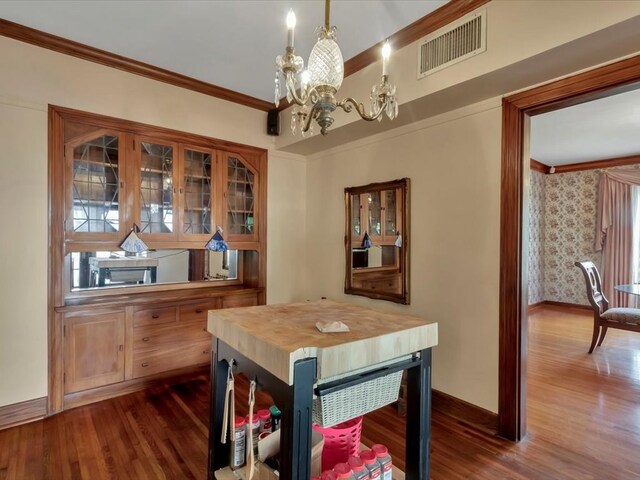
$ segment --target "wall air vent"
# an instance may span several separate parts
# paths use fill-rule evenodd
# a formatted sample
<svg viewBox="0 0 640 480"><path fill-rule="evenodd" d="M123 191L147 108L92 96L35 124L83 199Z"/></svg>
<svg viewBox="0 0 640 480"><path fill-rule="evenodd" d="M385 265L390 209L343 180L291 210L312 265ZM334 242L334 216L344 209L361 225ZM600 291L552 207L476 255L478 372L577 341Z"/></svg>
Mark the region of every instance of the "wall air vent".
<svg viewBox="0 0 640 480"><path fill-rule="evenodd" d="M442 69L483 52L486 50L486 10L481 10L473 13L440 29L424 38L419 44L418 61L418 80Z"/></svg>

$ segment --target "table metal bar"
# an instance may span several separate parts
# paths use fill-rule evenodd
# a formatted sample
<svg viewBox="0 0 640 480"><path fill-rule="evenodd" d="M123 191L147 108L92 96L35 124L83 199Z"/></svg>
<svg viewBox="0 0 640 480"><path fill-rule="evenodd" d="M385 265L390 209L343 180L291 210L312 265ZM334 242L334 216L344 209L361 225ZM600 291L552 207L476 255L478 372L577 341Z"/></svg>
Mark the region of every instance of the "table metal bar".
<svg viewBox="0 0 640 480"><path fill-rule="evenodd" d="M420 352L420 364L407 369L407 403L406 426L406 468L405 475L407 480L429 480L430 460L431 397L431 349L425 349Z"/></svg>
<svg viewBox="0 0 640 480"><path fill-rule="evenodd" d="M216 338L212 339L211 386L210 414L209 431L208 479L213 480L215 471L228 465L230 456L230 442L228 441L224 444L221 443L222 425L224 414L224 405L229 364L225 359L219 357L219 342Z"/></svg>
<svg viewBox="0 0 640 480"><path fill-rule="evenodd" d="M280 456L280 480L306 480L311 478L311 438L313 385L315 380L316 368L316 358L309 358L297 361L294 365L294 385L289 387L289 399L283 406L280 439L281 443Z"/></svg>

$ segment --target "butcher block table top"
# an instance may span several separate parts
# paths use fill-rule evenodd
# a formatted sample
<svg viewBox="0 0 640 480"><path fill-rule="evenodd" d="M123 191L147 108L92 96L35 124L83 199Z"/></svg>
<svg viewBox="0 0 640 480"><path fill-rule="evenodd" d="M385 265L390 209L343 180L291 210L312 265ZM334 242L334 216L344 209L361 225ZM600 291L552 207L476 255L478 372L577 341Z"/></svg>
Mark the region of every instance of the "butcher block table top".
<svg viewBox="0 0 640 480"><path fill-rule="evenodd" d="M209 310L207 331L287 384L293 385L293 367L296 360L317 357L317 380L326 379L401 357L437 345L438 338L437 323L429 322L417 317L398 314L383 313L363 307L326 300L303 303ZM323 322L342 321L350 328L350 332L322 333L316 328L316 322Z"/></svg>

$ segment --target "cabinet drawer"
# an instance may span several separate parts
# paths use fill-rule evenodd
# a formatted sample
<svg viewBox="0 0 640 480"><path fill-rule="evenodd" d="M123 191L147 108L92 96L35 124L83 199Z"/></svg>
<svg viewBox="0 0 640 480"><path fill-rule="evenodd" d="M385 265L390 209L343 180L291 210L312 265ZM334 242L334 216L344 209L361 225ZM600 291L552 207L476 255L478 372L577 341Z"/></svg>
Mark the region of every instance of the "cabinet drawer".
<svg viewBox="0 0 640 480"><path fill-rule="evenodd" d="M206 323L204 319L199 322L193 322L189 324L179 324L147 325L135 327L133 331L133 352L150 351L166 351L170 349L183 346L187 347L195 343L211 340L211 336L206 330Z"/></svg>
<svg viewBox="0 0 640 480"><path fill-rule="evenodd" d="M241 307L254 306L258 305L257 297L256 293L245 295L236 295L226 296L222 298L222 308L228 308Z"/></svg>
<svg viewBox="0 0 640 480"><path fill-rule="evenodd" d="M134 326L153 325L176 322L177 317L176 314L176 307L162 307L164 308L159 308L139 310L134 313Z"/></svg>
<svg viewBox="0 0 640 480"><path fill-rule="evenodd" d="M208 310L218 309L218 304L211 301L207 303L203 303L182 305L179 308L179 316L180 322L186 322L201 321L206 322Z"/></svg>
<svg viewBox="0 0 640 480"><path fill-rule="evenodd" d="M362 288L368 289L374 291L383 291L389 293L400 293L400 289L401 285L399 276L387 276L376 279L363 280L362 284Z"/></svg>
<svg viewBox="0 0 640 480"><path fill-rule="evenodd" d="M133 377L137 378L175 369L208 363L210 361L211 347L211 340L206 341L202 341L186 346L183 344L176 344L172 349L164 349L160 352L150 353L134 353L133 366Z"/></svg>

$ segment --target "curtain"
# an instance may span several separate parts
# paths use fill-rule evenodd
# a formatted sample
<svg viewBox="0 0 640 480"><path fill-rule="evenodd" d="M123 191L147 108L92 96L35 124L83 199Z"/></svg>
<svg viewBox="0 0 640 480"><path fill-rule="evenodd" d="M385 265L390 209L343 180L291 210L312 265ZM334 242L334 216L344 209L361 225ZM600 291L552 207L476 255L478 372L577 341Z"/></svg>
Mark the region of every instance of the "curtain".
<svg viewBox="0 0 640 480"><path fill-rule="evenodd" d="M631 187L633 220L632 235L631 275L631 279L632 283L640 283L640 186L634 186Z"/></svg>
<svg viewBox="0 0 640 480"><path fill-rule="evenodd" d="M603 292L609 300L611 307L626 306L630 304L629 295L615 291L614 286L632 283L632 258L634 250L633 243L634 203L632 191L632 186L640 186L640 170L633 169L605 172L601 175L598 202L595 247L597 251L602 250L602 263L601 268Z"/></svg>

